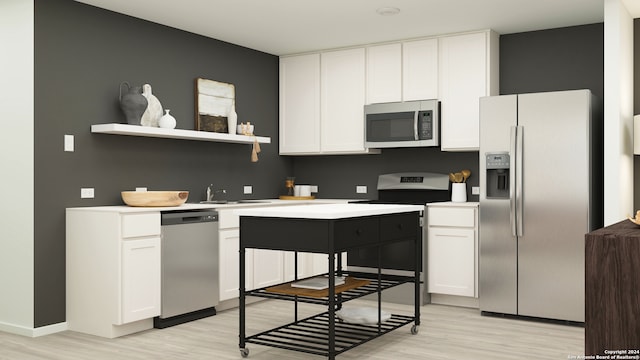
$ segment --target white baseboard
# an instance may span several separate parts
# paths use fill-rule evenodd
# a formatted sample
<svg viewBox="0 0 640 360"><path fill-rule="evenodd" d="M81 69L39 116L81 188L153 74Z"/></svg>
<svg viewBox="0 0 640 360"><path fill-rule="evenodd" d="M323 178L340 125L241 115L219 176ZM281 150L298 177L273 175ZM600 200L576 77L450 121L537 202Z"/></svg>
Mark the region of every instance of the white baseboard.
<svg viewBox="0 0 640 360"><path fill-rule="evenodd" d="M435 294L431 293L431 303L434 304L454 306L462 307L475 308L479 308L479 299L477 298L449 295Z"/></svg>
<svg viewBox="0 0 640 360"><path fill-rule="evenodd" d="M26 327L17 325L0 322L0 331L6 332L23 336L32 337L36 337L43 336L59 332L65 331L69 328L66 322L59 323L41 327L35 328Z"/></svg>

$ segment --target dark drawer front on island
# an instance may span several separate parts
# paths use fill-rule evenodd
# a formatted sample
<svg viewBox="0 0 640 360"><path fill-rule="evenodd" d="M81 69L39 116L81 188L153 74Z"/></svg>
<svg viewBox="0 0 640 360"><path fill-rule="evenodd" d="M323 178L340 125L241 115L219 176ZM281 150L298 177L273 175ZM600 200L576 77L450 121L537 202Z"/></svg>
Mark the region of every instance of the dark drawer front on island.
<svg viewBox="0 0 640 360"><path fill-rule="evenodd" d="M356 218L336 221L334 225L334 238L336 246L342 249L346 249L369 244L378 244L379 236L378 226L379 222L377 217L371 217L369 218Z"/></svg>
<svg viewBox="0 0 640 360"><path fill-rule="evenodd" d="M405 213L401 214L397 214L380 217L380 236L382 240L398 240L415 238L416 234L416 230L419 226L419 220L415 213Z"/></svg>
<svg viewBox="0 0 640 360"><path fill-rule="evenodd" d="M329 223L327 220L317 220L282 218L254 217L240 217L240 236L245 247L252 248L293 251L325 253L328 249Z"/></svg>
<svg viewBox="0 0 640 360"><path fill-rule="evenodd" d="M240 235L243 245L247 248L267 249L318 253L341 252L356 248L376 246L382 243L420 238L419 214L416 212L387 215L383 215L335 219L312 219L240 216ZM413 241L408 241L407 245L412 247L407 253L413 253Z"/></svg>

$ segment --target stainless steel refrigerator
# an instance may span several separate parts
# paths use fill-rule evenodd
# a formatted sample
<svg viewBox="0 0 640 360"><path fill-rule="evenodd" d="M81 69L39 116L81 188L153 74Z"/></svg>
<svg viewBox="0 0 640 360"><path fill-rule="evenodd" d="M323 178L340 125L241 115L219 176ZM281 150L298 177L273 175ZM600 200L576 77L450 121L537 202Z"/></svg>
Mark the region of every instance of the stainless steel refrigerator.
<svg viewBox="0 0 640 360"><path fill-rule="evenodd" d="M572 321L584 322L584 235L602 224L602 211L597 208L598 176L593 174L596 163L601 156L600 145L593 131L592 109L595 102L589 90L567 91L484 97L480 99L480 227L479 302L481 311Z"/></svg>

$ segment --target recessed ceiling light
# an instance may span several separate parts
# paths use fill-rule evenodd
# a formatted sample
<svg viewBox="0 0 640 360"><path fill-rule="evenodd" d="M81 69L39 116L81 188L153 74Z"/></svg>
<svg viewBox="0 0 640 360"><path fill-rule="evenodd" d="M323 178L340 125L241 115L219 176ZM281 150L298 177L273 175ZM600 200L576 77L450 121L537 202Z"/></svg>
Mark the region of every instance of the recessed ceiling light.
<svg viewBox="0 0 640 360"><path fill-rule="evenodd" d="M399 8L391 7L382 7L380 8L379 8L375 11L380 15L385 16L389 16L398 14L400 11L400 9Z"/></svg>

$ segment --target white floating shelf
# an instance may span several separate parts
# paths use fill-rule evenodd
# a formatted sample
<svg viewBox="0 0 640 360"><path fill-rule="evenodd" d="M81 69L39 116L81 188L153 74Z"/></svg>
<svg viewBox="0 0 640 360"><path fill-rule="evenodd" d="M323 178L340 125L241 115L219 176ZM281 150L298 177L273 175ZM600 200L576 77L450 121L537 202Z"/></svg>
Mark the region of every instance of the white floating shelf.
<svg viewBox="0 0 640 360"><path fill-rule="evenodd" d="M168 138L190 140L220 142L235 143L252 144L256 138L259 143L271 144L271 137L250 136L190 130L178 129L168 129L134 125L113 123L107 124L96 124L91 126L91 133L97 133L123 135L164 138Z"/></svg>

